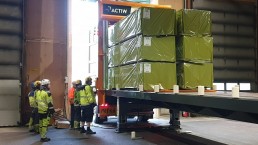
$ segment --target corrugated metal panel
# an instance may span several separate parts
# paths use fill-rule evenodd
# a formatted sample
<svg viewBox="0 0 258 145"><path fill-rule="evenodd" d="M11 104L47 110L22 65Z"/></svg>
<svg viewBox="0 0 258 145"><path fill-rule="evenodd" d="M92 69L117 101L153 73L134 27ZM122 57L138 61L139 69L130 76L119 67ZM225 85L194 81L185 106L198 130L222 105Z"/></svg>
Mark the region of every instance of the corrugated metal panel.
<svg viewBox="0 0 258 145"><path fill-rule="evenodd" d="M218 59L214 60L214 68L221 69L225 68L225 67L229 69L233 69L237 70L242 69L250 70L254 70L253 65L255 65L255 61L253 60L242 60L230 59L226 59L220 58L222 59Z"/></svg>
<svg viewBox="0 0 258 145"><path fill-rule="evenodd" d="M1 115L0 122L0 126L6 126L17 125L17 122L21 122L20 121L19 104L20 100L19 96L21 95L20 86L20 80L1 80L0 83L0 117Z"/></svg>
<svg viewBox="0 0 258 145"><path fill-rule="evenodd" d="M12 50L0 49L0 65L5 64L11 64L15 65L13 64L19 65L20 63L21 57L20 59L20 54L21 52L17 50Z"/></svg>
<svg viewBox="0 0 258 145"><path fill-rule="evenodd" d="M237 25L235 24L242 25L247 25L252 26L255 21L253 18L253 16L251 15L236 14L221 12L213 12L211 16L212 17L212 21L215 23L232 24Z"/></svg>
<svg viewBox="0 0 258 145"><path fill-rule="evenodd" d="M255 75L254 75L253 71L245 70L241 71L229 70L218 70L214 71L214 79L215 77L217 81L222 81L229 82L231 81L236 82L236 80L238 81L249 82L254 80L255 79Z"/></svg>
<svg viewBox="0 0 258 145"><path fill-rule="evenodd" d="M220 11L231 13L236 13L249 14L253 14L255 10L254 4L253 6L252 6L239 3L231 2L222 1L222 2L211 0L194 0L193 7L196 9L201 9L212 10L213 12Z"/></svg>
<svg viewBox="0 0 258 145"><path fill-rule="evenodd" d="M20 67L16 65L0 65L0 71L1 69L0 74L0 79L20 79Z"/></svg>
<svg viewBox="0 0 258 145"><path fill-rule="evenodd" d="M253 5L242 3L238 3L231 1L224 1L202 0L193 0L193 8L195 9L210 10L212 13L212 32L214 44L214 81L235 82L243 81L243 80L251 83L255 81L256 62L255 49L256 44L255 31L256 26L255 17L255 5Z"/></svg>
<svg viewBox="0 0 258 145"><path fill-rule="evenodd" d="M230 48L218 47L214 47L214 57L217 58L237 58L254 59L255 57L255 53L253 48L244 48L246 49L240 48Z"/></svg>
<svg viewBox="0 0 258 145"><path fill-rule="evenodd" d="M20 77L21 71L20 66L21 62L22 42L22 6L22 0L1 0L0 3L0 116L2 116L0 119L0 126L10 126L17 125L17 122L20 122L20 100L21 92L20 83L21 75Z"/></svg>
<svg viewBox="0 0 258 145"><path fill-rule="evenodd" d="M214 41L213 39L214 45L215 46L221 46L221 47L225 46L232 47L239 47L250 48L254 48L256 41L255 43L255 38L243 37L227 36L213 35Z"/></svg>
<svg viewBox="0 0 258 145"><path fill-rule="evenodd" d="M0 19L0 32L5 33L13 33L11 34L15 33L17 34L21 33L21 27L22 29L21 24L21 22L20 21L6 20Z"/></svg>
<svg viewBox="0 0 258 145"><path fill-rule="evenodd" d="M247 36L254 37L255 35L255 29L252 27L245 26L239 25L241 26L237 25L230 25L218 24L214 23L212 26L212 34L230 35L241 36Z"/></svg>

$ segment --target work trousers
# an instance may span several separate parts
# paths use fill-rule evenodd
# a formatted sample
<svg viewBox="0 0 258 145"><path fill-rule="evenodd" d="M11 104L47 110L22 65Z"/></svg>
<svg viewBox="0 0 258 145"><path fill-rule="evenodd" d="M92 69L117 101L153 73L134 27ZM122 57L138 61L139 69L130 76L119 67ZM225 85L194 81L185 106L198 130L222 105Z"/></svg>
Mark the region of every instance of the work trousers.
<svg viewBox="0 0 258 145"><path fill-rule="evenodd" d="M71 117L70 122L71 128L74 128L74 121L75 113L74 104L72 104L70 105L71 109L71 115L70 113Z"/></svg>
<svg viewBox="0 0 258 145"><path fill-rule="evenodd" d="M46 138L46 136L47 132L50 119L50 117L49 113L39 113L39 130L41 138Z"/></svg>
<svg viewBox="0 0 258 145"><path fill-rule="evenodd" d="M76 128L76 129L80 127L81 113L81 107L79 106L74 106L74 128Z"/></svg>
<svg viewBox="0 0 258 145"><path fill-rule="evenodd" d="M34 130L35 132L39 132L39 120L38 109L36 108L32 108L31 116L29 122L29 130L35 129Z"/></svg>

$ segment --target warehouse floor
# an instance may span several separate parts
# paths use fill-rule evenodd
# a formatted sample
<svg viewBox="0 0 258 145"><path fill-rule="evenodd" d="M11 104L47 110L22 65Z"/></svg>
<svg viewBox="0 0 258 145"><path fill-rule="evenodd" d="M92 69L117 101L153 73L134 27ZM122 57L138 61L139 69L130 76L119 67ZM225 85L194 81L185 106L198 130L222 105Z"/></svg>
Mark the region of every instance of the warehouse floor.
<svg viewBox="0 0 258 145"><path fill-rule="evenodd" d="M116 118L109 118L109 122L103 125L93 125L92 129L98 133L94 135L89 135L81 134L77 131L66 129L57 129L53 127L49 127L48 137L52 138L50 142L44 143L39 142L40 137L37 134L29 133L27 128L23 127L16 127L0 128L0 145L38 145L42 144L49 145L81 145L85 144L90 145L154 145L185 145L179 141L168 138L158 134L152 131L136 129L136 136L143 137L142 139L132 140L130 131L122 133L115 133L115 126ZM224 119L207 117L197 117L193 118L182 118L181 123L182 131L192 131L186 135L193 137L198 140L201 138L205 138L214 141L213 145L214 144L226 144L245 145L249 145L258 144L258 125L254 124L228 120ZM164 126L168 125L168 116L163 116L159 119L151 119L149 124L145 124L145 128L146 127L155 126L158 124ZM128 121L131 126L144 126L143 124L136 124L135 120L133 119ZM210 142L206 144L211 144Z"/></svg>

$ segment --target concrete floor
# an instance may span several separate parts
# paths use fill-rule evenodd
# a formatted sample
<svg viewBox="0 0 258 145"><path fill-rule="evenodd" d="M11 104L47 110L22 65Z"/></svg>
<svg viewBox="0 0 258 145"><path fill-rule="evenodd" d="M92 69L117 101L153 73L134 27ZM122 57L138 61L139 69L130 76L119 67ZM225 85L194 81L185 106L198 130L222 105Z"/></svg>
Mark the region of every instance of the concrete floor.
<svg viewBox="0 0 258 145"><path fill-rule="evenodd" d="M94 135L89 135L81 134L77 131L66 129L58 129L51 127L49 129L48 135L51 139L51 142L43 143L39 142L40 137L37 134L29 133L27 128L24 127L0 128L0 145L38 145L42 144L47 145L81 145L85 144L90 145L184 145L184 143L165 137L154 132L139 130L136 129L136 136L144 137L143 139L133 140L130 138L131 136L130 132L120 133L115 133L115 126L116 118L110 118L108 123L104 125L95 125L91 128L98 133ZM251 145L258 144L258 124L253 124L216 118L198 117L193 118L182 118L181 123L182 131L192 131L186 135L193 137L197 136L202 138L206 138L218 142L218 144L243 145ZM152 119L149 121L151 126L155 126L157 124L164 126L168 125L168 116L164 116L159 119ZM135 126L135 120L131 120L129 126ZM150 124L144 124L147 126Z"/></svg>

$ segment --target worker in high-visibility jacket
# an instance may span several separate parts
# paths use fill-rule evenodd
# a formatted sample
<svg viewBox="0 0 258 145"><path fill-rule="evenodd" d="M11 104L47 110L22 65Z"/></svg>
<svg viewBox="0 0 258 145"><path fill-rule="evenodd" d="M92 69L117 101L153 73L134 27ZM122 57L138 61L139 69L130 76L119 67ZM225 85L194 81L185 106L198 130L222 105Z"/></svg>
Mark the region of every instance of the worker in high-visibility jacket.
<svg viewBox="0 0 258 145"><path fill-rule="evenodd" d="M74 97L74 129L76 130L80 130L80 126L81 114L80 99L79 93L79 89L82 85L82 84L81 80L77 80L75 86L76 84L76 87Z"/></svg>
<svg viewBox="0 0 258 145"><path fill-rule="evenodd" d="M74 101L75 93L76 85L76 81L74 81L72 82L72 86L69 90L68 93L68 99L70 106L70 128L73 129L74 129L74 115L75 117L74 113L75 115L74 106Z"/></svg>
<svg viewBox="0 0 258 145"><path fill-rule="evenodd" d="M40 86L40 81L36 81L31 83L31 90L28 95L30 107L32 111L31 112L31 116L29 122L29 132L32 132L39 133L39 123L38 112L36 100L35 95L35 93L37 90L35 86L38 85Z"/></svg>
<svg viewBox="0 0 258 145"><path fill-rule="evenodd" d="M81 133L92 134L96 134L96 132L94 132L90 129L90 125L92 122L94 113L93 113L95 105L96 107L96 102L94 93L92 87L91 88L92 83L92 79L91 77L87 77L85 80L85 84L84 86L80 88L79 93L80 98L81 112ZM85 131L84 125L86 121L87 127L87 128Z"/></svg>
<svg viewBox="0 0 258 145"><path fill-rule="evenodd" d="M38 106L39 120L39 129L41 138L40 141L42 142L46 142L50 141L50 138L47 138L46 134L47 134L48 127L50 119L50 118L54 113L55 112L54 110L52 96L50 90L50 81L47 79L43 79L41 82L42 89L36 92L36 101Z"/></svg>

